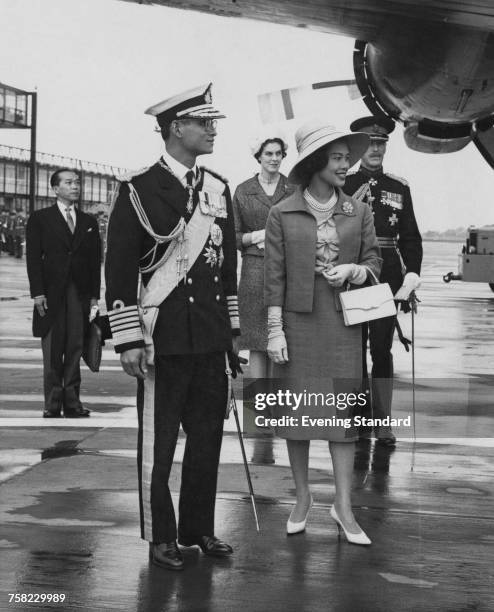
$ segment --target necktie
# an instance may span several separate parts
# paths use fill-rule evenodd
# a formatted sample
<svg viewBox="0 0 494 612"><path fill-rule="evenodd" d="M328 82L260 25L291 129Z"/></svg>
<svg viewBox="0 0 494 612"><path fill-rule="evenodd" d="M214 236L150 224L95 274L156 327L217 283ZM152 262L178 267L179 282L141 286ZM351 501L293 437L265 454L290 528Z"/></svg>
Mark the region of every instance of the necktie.
<svg viewBox="0 0 494 612"><path fill-rule="evenodd" d="M195 178L194 173L192 170L189 170L186 174L186 178L187 186L193 186L194 178Z"/></svg>
<svg viewBox="0 0 494 612"><path fill-rule="evenodd" d="M195 178L193 170L189 170L186 174L186 180L187 184L186 188L188 189L189 194L188 201L186 207L188 213L191 214L193 209L193 204L194 182L194 178Z"/></svg>
<svg viewBox="0 0 494 612"><path fill-rule="evenodd" d="M71 232L73 234L75 230L75 227L73 219L71 214L70 213L70 207L67 207L66 210L66 218L69 229Z"/></svg>

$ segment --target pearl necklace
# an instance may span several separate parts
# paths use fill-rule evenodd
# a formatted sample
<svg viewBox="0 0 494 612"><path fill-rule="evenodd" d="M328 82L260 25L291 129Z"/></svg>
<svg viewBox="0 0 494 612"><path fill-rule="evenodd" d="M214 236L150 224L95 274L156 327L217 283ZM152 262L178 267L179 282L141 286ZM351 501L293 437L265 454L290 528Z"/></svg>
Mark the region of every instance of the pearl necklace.
<svg viewBox="0 0 494 612"><path fill-rule="evenodd" d="M335 190L327 202L322 203L315 199L313 195L309 191L307 187L303 193L304 198L309 206L313 209L318 212L328 212L336 205L337 197Z"/></svg>

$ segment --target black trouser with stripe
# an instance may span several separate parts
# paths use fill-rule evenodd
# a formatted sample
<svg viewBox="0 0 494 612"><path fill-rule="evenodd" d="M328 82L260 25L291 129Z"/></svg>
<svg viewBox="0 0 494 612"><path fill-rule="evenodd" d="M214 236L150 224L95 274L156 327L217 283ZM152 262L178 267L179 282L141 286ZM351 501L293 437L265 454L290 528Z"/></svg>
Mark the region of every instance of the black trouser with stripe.
<svg viewBox="0 0 494 612"><path fill-rule="evenodd" d="M139 380L137 402L139 424L138 443L138 468L142 538L154 543L171 542L177 538L177 524L168 482L173 461L180 424L187 435L182 467L179 508L178 538L187 541L203 535L214 535L214 514L218 468L227 398L227 377L225 373L225 352L215 352L206 354L190 355L156 356L154 368L150 368L149 377L143 382Z"/></svg>

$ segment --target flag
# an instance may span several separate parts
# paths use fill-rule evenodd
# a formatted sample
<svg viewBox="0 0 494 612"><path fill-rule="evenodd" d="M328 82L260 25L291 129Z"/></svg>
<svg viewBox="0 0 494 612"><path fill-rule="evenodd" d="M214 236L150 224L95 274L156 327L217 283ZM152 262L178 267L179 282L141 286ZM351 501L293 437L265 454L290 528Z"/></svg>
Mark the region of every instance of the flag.
<svg viewBox="0 0 494 612"><path fill-rule="evenodd" d="M314 90L325 89L339 87L346 87L350 99L358 99L361 95L354 80L341 80L315 83L311 85L284 89L266 93L258 96L258 102L261 120L263 124L277 123L293 119L295 117L310 111Z"/></svg>
<svg viewBox="0 0 494 612"><path fill-rule="evenodd" d="M269 92L258 96L258 102L261 120L265 124L277 123L281 121L289 120L300 114L310 101L312 90L311 86L302 86Z"/></svg>

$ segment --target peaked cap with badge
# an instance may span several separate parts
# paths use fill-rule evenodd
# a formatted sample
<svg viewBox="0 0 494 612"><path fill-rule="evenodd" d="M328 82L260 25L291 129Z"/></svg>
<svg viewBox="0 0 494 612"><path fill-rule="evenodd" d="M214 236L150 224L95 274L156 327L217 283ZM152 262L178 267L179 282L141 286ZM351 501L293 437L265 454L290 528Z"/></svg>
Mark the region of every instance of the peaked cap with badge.
<svg viewBox="0 0 494 612"><path fill-rule="evenodd" d="M215 119L226 118L224 115L214 108L212 101L212 83L208 83L188 90L182 93L162 101L146 109L145 113L156 117L159 126L162 127L176 120L187 119Z"/></svg>
<svg viewBox="0 0 494 612"><path fill-rule="evenodd" d="M351 132L363 132L368 133L371 140L384 141L389 141L389 134L391 134L395 128L395 124L393 120L384 115L378 116L367 116L356 120L351 123L350 128Z"/></svg>

